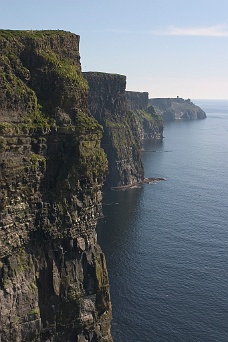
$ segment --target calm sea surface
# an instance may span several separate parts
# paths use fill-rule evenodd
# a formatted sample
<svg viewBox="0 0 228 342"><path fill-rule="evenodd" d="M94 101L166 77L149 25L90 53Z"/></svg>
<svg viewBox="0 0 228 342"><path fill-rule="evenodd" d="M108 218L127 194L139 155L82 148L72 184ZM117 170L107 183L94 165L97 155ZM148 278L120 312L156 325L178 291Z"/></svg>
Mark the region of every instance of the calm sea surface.
<svg viewBox="0 0 228 342"><path fill-rule="evenodd" d="M146 177L163 177L167 180L120 192L108 192L104 194L104 205L103 209L105 217L100 223L98 229L99 242L106 256L109 274L113 311L112 334L115 342L149 342L153 341L176 342L183 341L228 342L228 101L197 100L193 101L207 113L207 119L199 121L175 121L165 125L163 142L158 143L146 142L144 146L143 159Z"/></svg>

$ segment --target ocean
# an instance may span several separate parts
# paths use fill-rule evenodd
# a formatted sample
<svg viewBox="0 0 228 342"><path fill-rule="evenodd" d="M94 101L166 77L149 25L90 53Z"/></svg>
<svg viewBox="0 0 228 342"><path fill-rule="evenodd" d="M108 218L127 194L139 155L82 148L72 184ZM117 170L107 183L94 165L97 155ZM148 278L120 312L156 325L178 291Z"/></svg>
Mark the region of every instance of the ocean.
<svg viewBox="0 0 228 342"><path fill-rule="evenodd" d="M104 217L98 225L98 240L106 256L108 269L113 310L112 333L114 342L194 342L228 342L228 100L194 100L207 114L206 120L190 121L179 120L165 124L163 142L144 141L143 161L145 170L145 177L163 177L167 180L124 191L104 192L103 207Z"/></svg>

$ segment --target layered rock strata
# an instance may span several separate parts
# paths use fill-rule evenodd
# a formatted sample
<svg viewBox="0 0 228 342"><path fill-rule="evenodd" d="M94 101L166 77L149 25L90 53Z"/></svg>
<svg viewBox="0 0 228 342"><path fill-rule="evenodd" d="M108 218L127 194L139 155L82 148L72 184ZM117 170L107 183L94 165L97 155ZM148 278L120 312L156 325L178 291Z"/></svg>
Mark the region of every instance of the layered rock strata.
<svg viewBox="0 0 228 342"><path fill-rule="evenodd" d="M63 341L112 341L110 331L111 309L108 278L104 255L97 243L95 227L101 211L101 189L107 169L107 159L100 145L102 130L100 126L88 112L87 97L87 84L81 74L79 50L79 36L61 31L0 31L0 180L1 184L0 205L0 342Z"/></svg>
<svg viewBox="0 0 228 342"><path fill-rule="evenodd" d="M168 121L178 119L189 120L200 119L204 119L206 118L206 114L201 108L197 106L192 102L191 103L190 99L185 100L181 98L177 97L178 98L158 98L150 99L149 102L155 109L157 115L161 115L165 121Z"/></svg>
<svg viewBox="0 0 228 342"><path fill-rule="evenodd" d="M109 167L109 173L105 182L105 186L109 188L130 185L143 181L144 174L140 151L141 149L141 144L136 117L132 111L128 108L125 95L126 81L126 77L122 75L114 74L91 72L87 72L82 74L88 82L89 88L89 108L91 113L94 117L102 126L104 130L101 145L104 149L107 155Z"/></svg>
<svg viewBox="0 0 228 342"><path fill-rule="evenodd" d="M157 115L152 105L149 105L149 100L147 92L139 92L127 91L125 92L127 104L130 110L134 113L136 120L140 138L143 139L163 139L163 120L161 116Z"/></svg>

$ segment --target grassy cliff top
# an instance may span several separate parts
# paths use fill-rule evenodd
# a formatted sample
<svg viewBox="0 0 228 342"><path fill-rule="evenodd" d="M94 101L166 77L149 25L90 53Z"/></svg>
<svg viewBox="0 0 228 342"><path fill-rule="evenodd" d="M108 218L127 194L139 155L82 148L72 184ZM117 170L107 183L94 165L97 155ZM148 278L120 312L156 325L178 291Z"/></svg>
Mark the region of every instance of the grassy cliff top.
<svg viewBox="0 0 228 342"><path fill-rule="evenodd" d="M61 30L10 30L6 29L8 30L0 30L0 37L7 38L42 38L54 36L58 35L60 36L75 35L73 33Z"/></svg>

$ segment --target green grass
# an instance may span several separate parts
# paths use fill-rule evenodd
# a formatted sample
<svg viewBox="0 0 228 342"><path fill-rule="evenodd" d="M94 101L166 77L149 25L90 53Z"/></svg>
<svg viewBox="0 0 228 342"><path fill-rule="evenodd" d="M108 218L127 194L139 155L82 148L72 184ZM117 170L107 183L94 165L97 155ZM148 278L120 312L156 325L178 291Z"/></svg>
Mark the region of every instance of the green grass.
<svg viewBox="0 0 228 342"><path fill-rule="evenodd" d="M29 313L29 314L34 315L38 315L39 316L40 315L40 311L39 307L32 309Z"/></svg>
<svg viewBox="0 0 228 342"><path fill-rule="evenodd" d="M77 67L73 64L72 60L66 58L62 58L60 59L53 51L49 50L41 50L38 54L44 58L44 59L52 69L56 72L59 77L67 78L72 81L76 82L80 87L81 88L87 91L88 89L88 85L86 81L82 76L80 71L78 67Z"/></svg>
<svg viewBox="0 0 228 342"><path fill-rule="evenodd" d="M0 30L0 38L41 38L57 36L64 36L70 33L62 30Z"/></svg>

